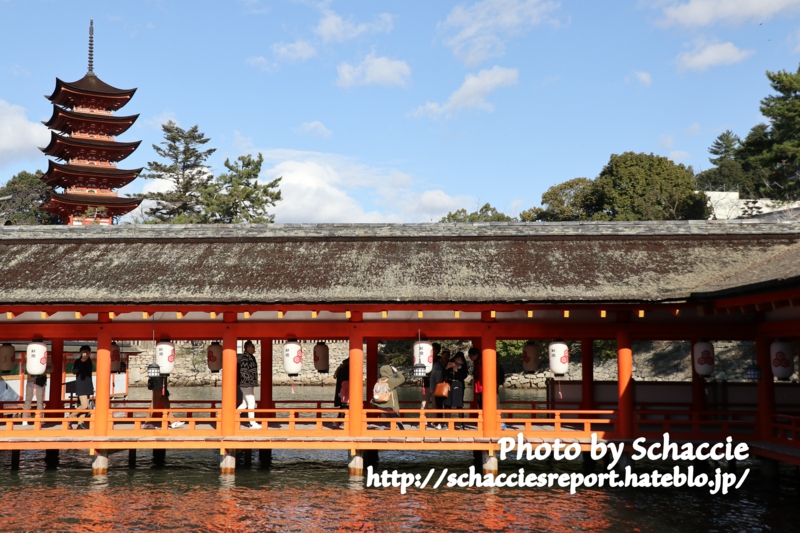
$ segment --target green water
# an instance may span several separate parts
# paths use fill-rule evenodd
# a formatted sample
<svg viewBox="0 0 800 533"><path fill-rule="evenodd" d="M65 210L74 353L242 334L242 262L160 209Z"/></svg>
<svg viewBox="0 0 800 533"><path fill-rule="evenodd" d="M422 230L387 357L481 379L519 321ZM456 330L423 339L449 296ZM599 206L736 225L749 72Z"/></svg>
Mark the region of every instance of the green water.
<svg viewBox="0 0 800 533"><path fill-rule="evenodd" d="M250 467L239 464L235 476L220 476L218 451L168 451L165 466L154 465L150 451L140 450L136 469L129 469L127 451L110 455L108 476L91 476L91 458L86 451L62 451L58 469L44 469L44 451L22 452L19 472L10 472L10 452L0 452L0 532L198 531L279 531L302 532L327 531L423 532L446 531L490 531L721 532L800 531L799 488L798 469L782 465L778 482L761 479L755 462L739 463L738 470L755 467L742 488L727 495L711 496L706 489L584 489L573 495L562 489L512 489L448 488L413 490L403 496L397 488L367 488L362 481L348 478L346 451L275 450L271 470L259 470L257 456ZM465 473L473 462L470 452L394 452L381 452L378 468L425 475L430 467ZM528 462L502 461L501 471L512 472L523 466L528 472L580 472L581 462ZM333 387L298 387L293 397L289 387L276 388L275 399L332 399ZM175 388L171 389L172 399L219 399L220 389ZM505 391L503 400L533 401L543 399L537 391ZM637 469L671 469L670 463L637 463ZM404 399L418 399L420 389L403 389ZM130 398L147 398L147 389L133 389Z"/></svg>

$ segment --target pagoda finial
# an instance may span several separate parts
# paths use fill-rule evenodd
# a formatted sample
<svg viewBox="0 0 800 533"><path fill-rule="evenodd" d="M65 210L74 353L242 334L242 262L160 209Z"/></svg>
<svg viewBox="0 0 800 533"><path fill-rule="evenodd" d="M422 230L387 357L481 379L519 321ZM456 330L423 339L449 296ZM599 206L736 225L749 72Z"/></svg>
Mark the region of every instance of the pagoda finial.
<svg viewBox="0 0 800 533"><path fill-rule="evenodd" d="M88 66L88 73L93 73L93 19L90 19L89 40Z"/></svg>

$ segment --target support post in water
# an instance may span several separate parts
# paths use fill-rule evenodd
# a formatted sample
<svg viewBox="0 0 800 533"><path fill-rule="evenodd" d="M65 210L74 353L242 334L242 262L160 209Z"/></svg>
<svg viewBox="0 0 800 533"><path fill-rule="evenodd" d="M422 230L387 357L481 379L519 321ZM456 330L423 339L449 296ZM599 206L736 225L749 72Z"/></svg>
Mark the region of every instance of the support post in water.
<svg viewBox="0 0 800 533"><path fill-rule="evenodd" d="M129 451L128 458L128 462L129 468L134 468L136 467L137 455L136 456L137 450L135 449L130 449Z"/></svg>
<svg viewBox="0 0 800 533"><path fill-rule="evenodd" d="M272 449L260 449L259 452L260 469L268 469L271 467L272 459Z"/></svg>
<svg viewBox="0 0 800 533"><path fill-rule="evenodd" d="M231 475L235 474L236 466L236 450L222 450L222 460L220 464L220 473L223 475Z"/></svg>
<svg viewBox="0 0 800 533"><path fill-rule="evenodd" d="M349 475L352 477L363 477L364 465L364 450L355 450L351 452L351 454L348 469Z"/></svg>
<svg viewBox="0 0 800 533"><path fill-rule="evenodd" d="M47 468L56 468L59 464L59 449L48 449L45 453L45 463Z"/></svg>
<svg viewBox="0 0 800 533"><path fill-rule="evenodd" d="M92 465L92 475L107 475L108 469L108 450L98 450Z"/></svg>

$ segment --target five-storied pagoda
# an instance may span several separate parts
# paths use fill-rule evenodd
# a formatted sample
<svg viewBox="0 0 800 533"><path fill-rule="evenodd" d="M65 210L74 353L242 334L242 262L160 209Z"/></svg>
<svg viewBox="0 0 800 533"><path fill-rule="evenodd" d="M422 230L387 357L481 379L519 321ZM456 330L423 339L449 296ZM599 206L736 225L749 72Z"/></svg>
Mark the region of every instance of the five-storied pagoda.
<svg viewBox="0 0 800 533"><path fill-rule="evenodd" d="M56 87L51 96L46 96L53 104L53 116L44 124L52 130L50 143L41 151L62 162L49 161L49 169L41 178L52 188L42 209L60 217L62 222L69 225L112 224L115 217L122 216L139 206L141 199L120 197L115 190L135 180L142 169L125 170L117 168L117 163L130 155L142 142L117 142L115 138L130 128L139 115L113 116L114 112L125 106L137 89L119 89L102 82L93 72L93 20L90 24L88 73L78 81L69 83L56 78Z"/></svg>

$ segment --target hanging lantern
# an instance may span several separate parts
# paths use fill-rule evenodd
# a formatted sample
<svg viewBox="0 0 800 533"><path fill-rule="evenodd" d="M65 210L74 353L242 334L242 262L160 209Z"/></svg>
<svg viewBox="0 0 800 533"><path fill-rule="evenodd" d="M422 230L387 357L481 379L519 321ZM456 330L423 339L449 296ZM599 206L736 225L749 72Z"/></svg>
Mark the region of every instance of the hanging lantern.
<svg viewBox="0 0 800 533"><path fill-rule="evenodd" d="M222 347L219 342L212 342L209 346L207 350L207 362L209 370L213 373L217 373L221 370L222 366L222 355L223 351Z"/></svg>
<svg viewBox="0 0 800 533"><path fill-rule="evenodd" d="M173 343L166 341L161 341L156 346L156 364L159 366L161 375L170 375L174 369L175 361L175 348Z"/></svg>
<svg viewBox="0 0 800 533"><path fill-rule="evenodd" d="M523 370L527 373L532 373L537 371L539 367L539 359L540 355L538 346L532 341L528 341L524 347L522 355L523 365Z"/></svg>
<svg viewBox="0 0 800 533"><path fill-rule="evenodd" d="M35 376L42 375L46 373L48 355L47 346L42 342L32 342L27 346L26 365L26 374Z"/></svg>
<svg viewBox="0 0 800 533"><path fill-rule="evenodd" d="M423 364L417 364L413 366L413 373L414 377L423 378L427 375L426 368L427 367Z"/></svg>
<svg viewBox="0 0 800 533"><path fill-rule="evenodd" d="M15 350L12 344L8 343L4 343L0 348L0 371L5 372L9 372L14 369L15 361Z"/></svg>
<svg viewBox="0 0 800 533"><path fill-rule="evenodd" d="M314 368L320 373L329 373L329 349L325 342L320 341L314 346L313 352Z"/></svg>
<svg viewBox="0 0 800 533"><path fill-rule="evenodd" d="M569 368L569 353L567 345L562 341L556 341L549 344L548 350L549 354L549 361L550 371L557 376L562 376L568 372Z"/></svg>
<svg viewBox="0 0 800 533"><path fill-rule="evenodd" d="M289 339L289 341L284 344L284 368L289 377L296 377L302 371L302 347L297 341L297 339Z"/></svg>
<svg viewBox="0 0 800 533"><path fill-rule="evenodd" d="M773 376L783 381L788 380L794 372L794 351L792 345L788 342L776 340L770 345L770 357L772 372Z"/></svg>
<svg viewBox="0 0 800 533"><path fill-rule="evenodd" d="M111 342L110 367L110 372L120 372L120 367L121 361L120 348L116 342Z"/></svg>
<svg viewBox="0 0 800 533"><path fill-rule="evenodd" d="M760 366L755 363L751 363L745 370L745 378L752 381L757 381L762 378L762 374Z"/></svg>
<svg viewBox="0 0 800 533"><path fill-rule="evenodd" d="M432 343L426 340L419 340L414 343L413 348L414 365L424 365L425 369L425 373L424 375L430 373L433 367L434 360L433 359L433 348Z"/></svg>
<svg viewBox="0 0 800 533"><path fill-rule="evenodd" d="M695 372L699 375L705 377L712 375L714 371L715 361L714 349L713 344L707 341L701 341L694 344L693 351L693 363Z"/></svg>

